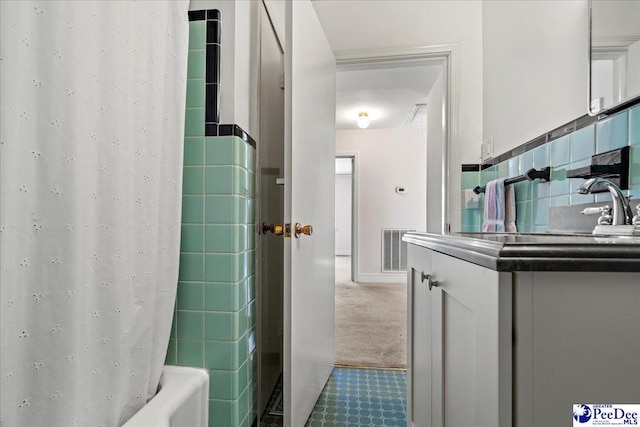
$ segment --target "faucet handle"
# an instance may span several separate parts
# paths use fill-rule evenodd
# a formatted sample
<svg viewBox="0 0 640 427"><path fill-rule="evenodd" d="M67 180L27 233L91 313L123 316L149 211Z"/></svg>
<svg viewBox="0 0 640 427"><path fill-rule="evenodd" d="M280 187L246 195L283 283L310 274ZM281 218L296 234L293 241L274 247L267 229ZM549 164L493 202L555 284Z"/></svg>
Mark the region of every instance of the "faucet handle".
<svg viewBox="0 0 640 427"><path fill-rule="evenodd" d="M636 215L633 217L632 222L633 225L640 225L640 205L639 203L636 207Z"/></svg>
<svg viewBox="0 0 640 427"><path fill-rule="evenodd" d="M582 210L581 213L584 215L600 214L607 210L610 210L610 207L607 205L603 206L597 207L589 207Z"/></svg>
<svg viewBox="0 0 640 427"><path fill-rule="evenodd" d="M598 219L598 225L611 225L613 220L611 213L611 207L607 205L599 207L592 207L586 208L581 211L582 214L585 215L602 214Z"/></svg>

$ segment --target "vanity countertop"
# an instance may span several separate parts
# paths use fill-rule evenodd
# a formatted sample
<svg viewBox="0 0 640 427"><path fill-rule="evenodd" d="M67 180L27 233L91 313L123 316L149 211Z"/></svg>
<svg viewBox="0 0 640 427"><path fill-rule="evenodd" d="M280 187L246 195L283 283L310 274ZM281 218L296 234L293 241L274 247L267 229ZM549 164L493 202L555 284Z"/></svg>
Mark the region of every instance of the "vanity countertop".
<svg viewBox="0 0 640 427"><path fill-rule="evenodd" d="M416 232L404 234L404 241L498 271L581 271L640 272L640 236L595 236L587 234L537 233L458 233L446 235Z"/></svg>

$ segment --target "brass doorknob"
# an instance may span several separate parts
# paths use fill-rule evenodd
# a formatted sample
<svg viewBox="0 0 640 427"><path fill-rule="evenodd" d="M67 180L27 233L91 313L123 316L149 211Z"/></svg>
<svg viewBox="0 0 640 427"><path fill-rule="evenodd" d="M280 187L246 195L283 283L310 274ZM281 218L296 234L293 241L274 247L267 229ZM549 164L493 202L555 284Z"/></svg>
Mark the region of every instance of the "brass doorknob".
<svg viewBox="0 0 640 427"><path fill-rule="evenodd" d="M303 226L301 224L297 223L295 225L295 237L297 238L302 234L308 235L312 235L313 231L313 227L311 225L307 225Z"/></svg>
<svg viewBox="0 0 640 427"><path fill-rule="evenodd" d="M262 233L264 234L268 234L266 233L270 232L277 235L282 235L284 232L284 227L281 225L272 224L270 225L265 222L263 222L262 227Z"/></svg>

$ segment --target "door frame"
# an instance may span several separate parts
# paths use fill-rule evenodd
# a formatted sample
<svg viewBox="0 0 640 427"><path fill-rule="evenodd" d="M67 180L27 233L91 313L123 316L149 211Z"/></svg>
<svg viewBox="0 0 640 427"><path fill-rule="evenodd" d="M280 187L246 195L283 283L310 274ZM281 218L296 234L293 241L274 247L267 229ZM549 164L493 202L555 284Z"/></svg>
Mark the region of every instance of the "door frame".
<svg viewBox="0 0 640 427"><path fill-rule="evenodd" d="M351 159L352 163L351 196L351 280L354 282L359 282L357 266L358 254L358 228L357 230L358 224L358 186L357 171L359 170L357 166L357 152L345 152L335 155L336 159L343 158Z"/></svg>
<svg viewBox="0 0 640 427"><path fill-rule="evenodd" d="M459 231L460 225L460 199L454 189L460 189L460 150L459 145L460 123L460 79L459 46L455 44L436 45L404 48L340 51L334 52L338 69L345 66L390 63L406 63L429 60L436 61L444 61L445 85L443 100L443 108L444 112L443 129L444 140L442 149L443 157L440 163L442 183L442 191L439 198L431 201L440 204L441 219L429 219L427 214L427 230L447 234L453 231ZM432 162L428 167L433 167L439 164ZM429 192L427 192L427 202L429 205Z"/></svg>
<svg viewBox="0 0 640 427"><path fill-rule="evenodd" d="M261 128L262 111L259 107L264 95L261 84L262 49L261 51L263 23L262 14L265 13L278 45L281 51L283 66L282 72L284 73L284 39L282 30L278 24L277 13L271 1L262 0L253 4L252 11L252 21L256 29L255 34L251 41L253 55L257 62L254 79L255 86L251 93L253 105L257 105L250 118L257 142L262 141ZM256 324L256 350L257 366L256 370L257 394L257 412L256 417L258 427L262 422L262 418L269 410L268 405L273 390L268 391L265 396L261 387L264 380L264 373L262 354L264 348L262 328L268 327L259 320ZM262 302L264 298L263 293L266 290L262 273L264 250L264 236L261 231L256 230L255 281L256 319L261 319L263 314ZM263 222L263 207L261 203L261 196L263 189L263 184L260 170L263 164L262 155L264 147L260 142L256 151L256 189L255 215L254 220L257 230ZM278 333L282 334L283 312L277 325L268 325L278 329ZM280 350L280 363L283 364L284 352L284 343ZM284 106L282 112L282 121L284 127ZM281 223L283 218L278 219ZM284 312L284 305L281 310Z"/></svg>

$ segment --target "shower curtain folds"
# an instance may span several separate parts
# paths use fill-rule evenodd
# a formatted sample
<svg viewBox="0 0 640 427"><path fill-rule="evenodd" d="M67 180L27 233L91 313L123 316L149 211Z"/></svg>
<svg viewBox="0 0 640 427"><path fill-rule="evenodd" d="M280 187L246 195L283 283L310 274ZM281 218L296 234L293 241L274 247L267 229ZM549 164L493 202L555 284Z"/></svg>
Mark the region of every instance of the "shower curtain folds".
<svg viewBox="0 0 640 427"><path fill-rule="evenodd" d="M0 263L0 417L3 426L115 426L122 425L156 393L169 340L178 277L183 141L188 41L188 1L0 1Z"/></svg>

